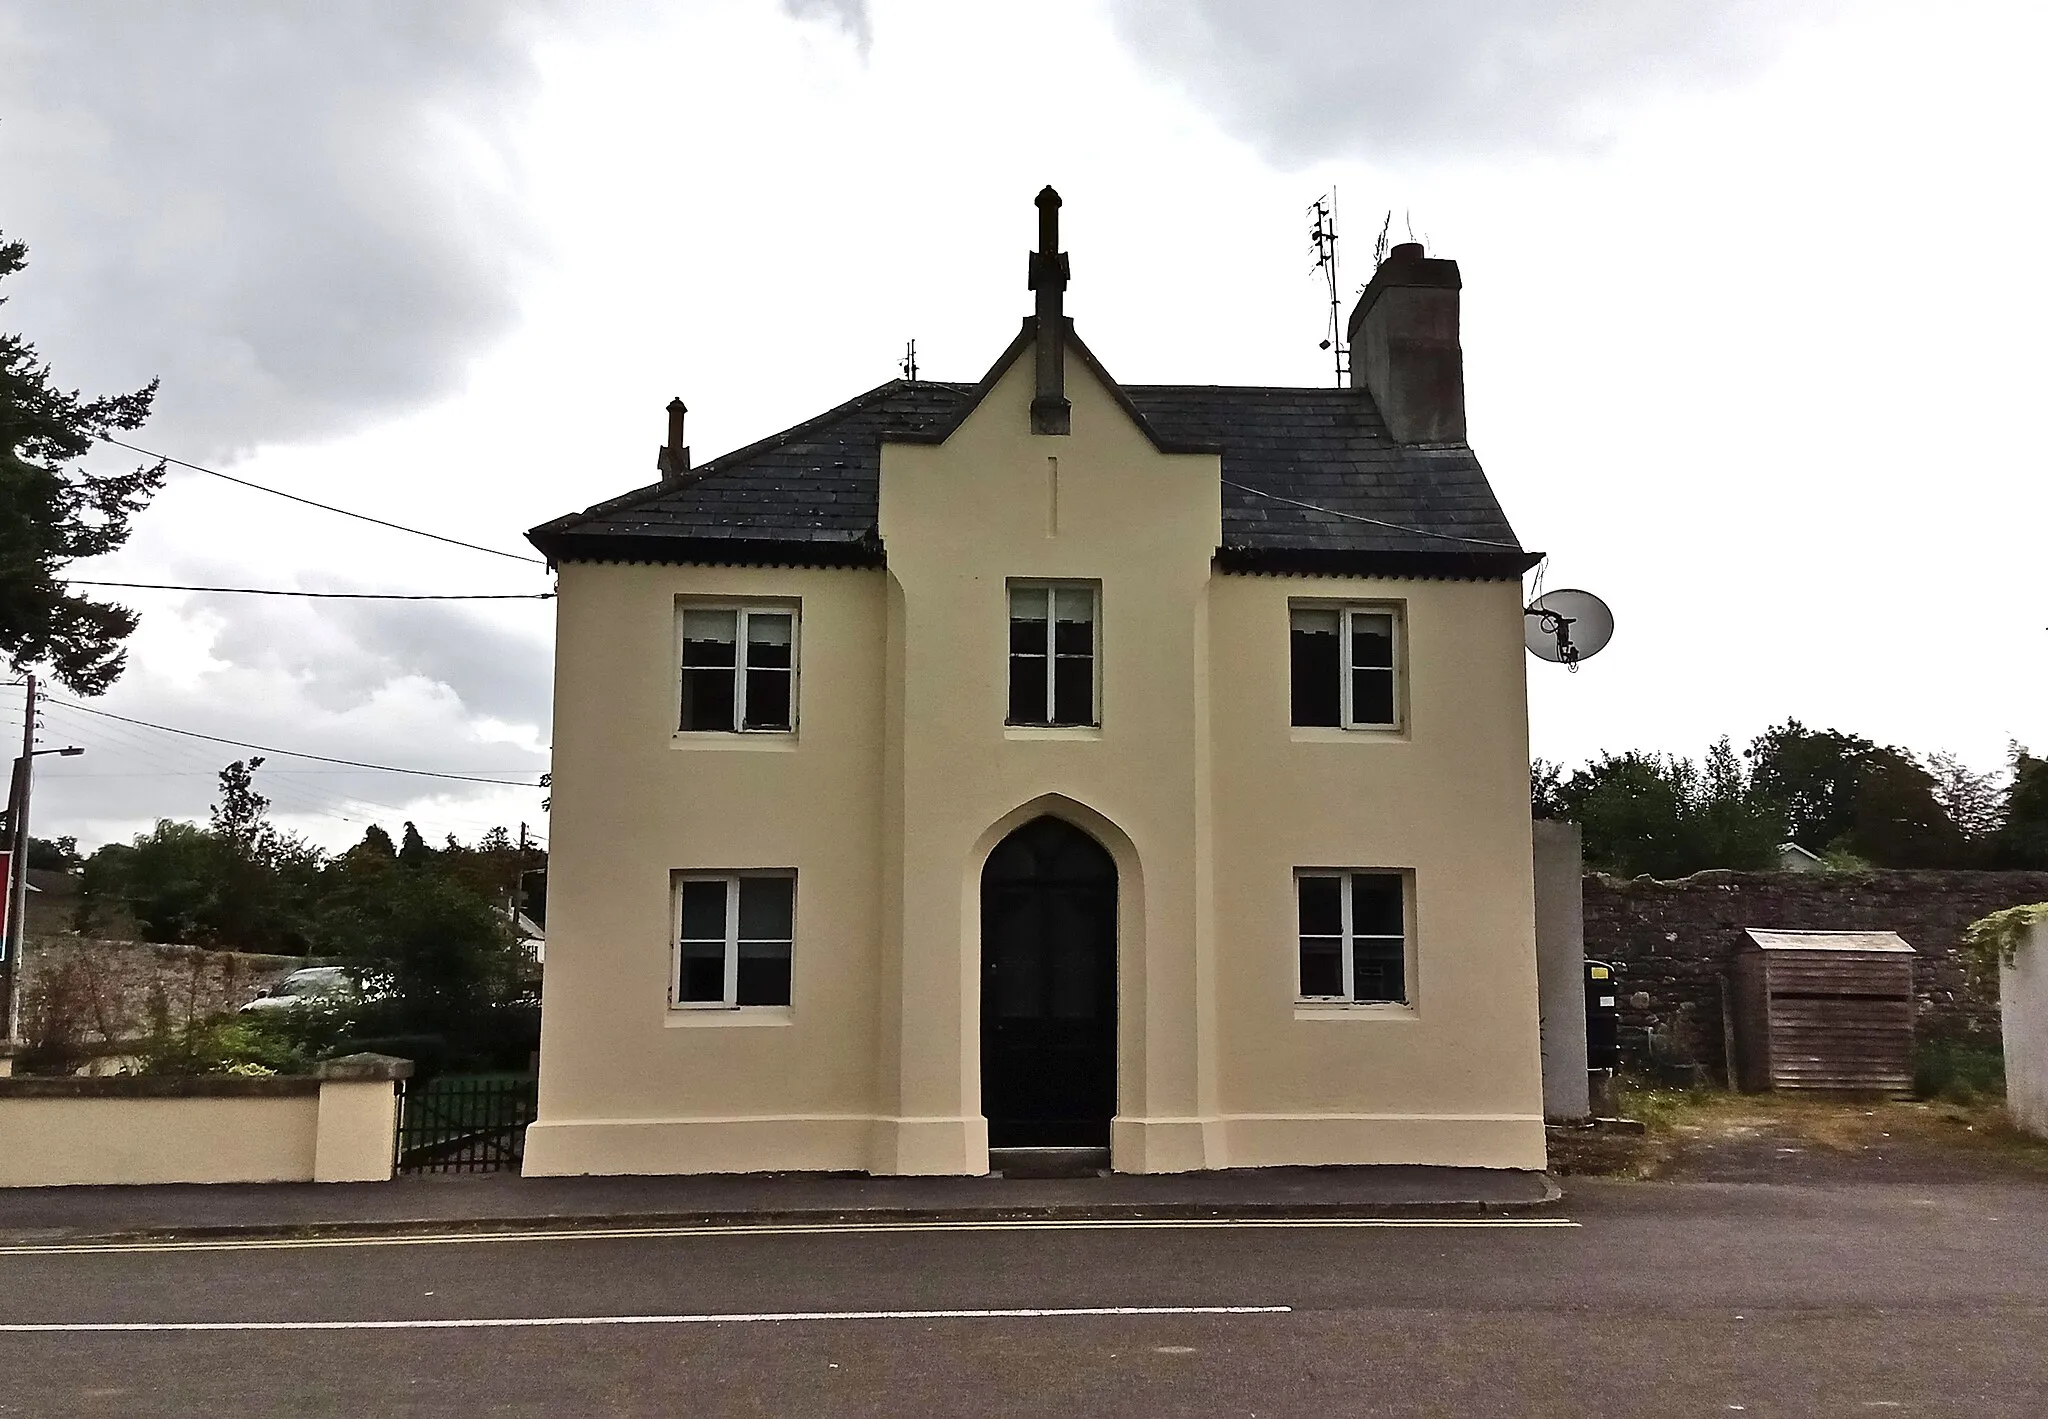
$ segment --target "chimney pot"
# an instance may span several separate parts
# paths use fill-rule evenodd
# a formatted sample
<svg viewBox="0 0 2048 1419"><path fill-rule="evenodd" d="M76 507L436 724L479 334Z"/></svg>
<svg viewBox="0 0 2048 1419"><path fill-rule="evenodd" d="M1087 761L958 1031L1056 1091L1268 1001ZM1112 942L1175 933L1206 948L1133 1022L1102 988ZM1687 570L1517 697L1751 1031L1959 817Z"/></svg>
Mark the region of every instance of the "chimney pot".
<svg viewBox="0 0 2048 1419"><path fill-rule="evenodd" d="M665 482L677 482L690 468L689 448L684 443L685 418L688 408L679 397L671 399L666 408L668 419L668 442L659 452L657 464Z"/></svg>

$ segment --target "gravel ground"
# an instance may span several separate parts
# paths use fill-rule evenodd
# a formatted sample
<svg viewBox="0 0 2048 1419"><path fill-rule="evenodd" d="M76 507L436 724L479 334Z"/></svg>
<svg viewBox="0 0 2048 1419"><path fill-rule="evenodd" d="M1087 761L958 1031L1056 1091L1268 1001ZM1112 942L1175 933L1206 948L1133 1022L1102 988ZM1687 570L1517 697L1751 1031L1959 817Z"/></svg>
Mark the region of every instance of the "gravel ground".
<svg viewBox="0 0 2048 1419"><path fill-rule="evenodd" d="M2048 1143L2014 1131L2000 1106L1783 1095L1630 1091L1621 1095L1622 1112L1649 1125L1637 1136L1597 1128L1552 1130L1553 1170L1568 1175L1711 1182L1831 1183L1839 1182L1952 1183L2032 1180L2048 1185Z"/></svg>

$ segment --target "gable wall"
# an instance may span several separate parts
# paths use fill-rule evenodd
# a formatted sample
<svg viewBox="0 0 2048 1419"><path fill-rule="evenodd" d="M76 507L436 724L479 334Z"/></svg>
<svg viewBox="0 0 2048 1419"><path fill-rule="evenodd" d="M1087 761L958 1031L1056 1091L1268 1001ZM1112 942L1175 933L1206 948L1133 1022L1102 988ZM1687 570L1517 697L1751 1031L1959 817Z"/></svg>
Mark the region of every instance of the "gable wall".
<svg viewBox="0 0 2048 1419"><path fill-rule="evenodd" d="M1211 560L1219 538L1218 457L1160 454L1077 357L1067 361L1072 434L1040 437L1028 431L1034 367L1027 350L943 446L884 445L880 525L889 560L891 834L884 846L887 891L898 905L888 935L901 943L902 976L884 985L889 1020L918 1022L898 1031L903 1066L887 1103L903 1117L941 1121L880 1134L880 1155L910 1170L979 1168L984 1148L978 1057L979 866L1000 835L990 833L1023 805L1056 795L1095 834L1120 858L1120 1115L1195 1118L1205 1113L1193 1028L1206 926L1206 606ZM1100 729L1005 729L1009 579L1073 579L1099 583ZM1174 1144L1199 1165L1201 1140L1190 1134ZM1119 1151L1131 1158L1148 1145L1123 1138Z"/></svg>

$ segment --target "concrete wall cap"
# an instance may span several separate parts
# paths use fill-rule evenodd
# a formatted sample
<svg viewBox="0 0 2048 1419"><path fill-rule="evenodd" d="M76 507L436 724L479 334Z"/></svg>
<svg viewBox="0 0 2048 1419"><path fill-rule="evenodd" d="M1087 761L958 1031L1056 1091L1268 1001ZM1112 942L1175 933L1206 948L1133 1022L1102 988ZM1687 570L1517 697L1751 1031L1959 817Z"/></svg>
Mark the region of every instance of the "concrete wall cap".
<svg viewBox="0 0 2048 1419"><path fill-rule="evenodd" d="M226 1075L173 1076L135 1075L95 1076L16 1076L0 1078L0 1099L53 1098L169 1099L243 1097L288 1097L315 1094L319 1080L309 1076L248 1076Z"/></svg>
<svg viewBox="0 0 2048 1419"><path fill-rule="evenodd" d="M322 1081L356 1081L399 1080L411 1077L414 1071L413 1061L376 1053L358 1053L323 1061L316 1067L315 1076Z"/></svg>

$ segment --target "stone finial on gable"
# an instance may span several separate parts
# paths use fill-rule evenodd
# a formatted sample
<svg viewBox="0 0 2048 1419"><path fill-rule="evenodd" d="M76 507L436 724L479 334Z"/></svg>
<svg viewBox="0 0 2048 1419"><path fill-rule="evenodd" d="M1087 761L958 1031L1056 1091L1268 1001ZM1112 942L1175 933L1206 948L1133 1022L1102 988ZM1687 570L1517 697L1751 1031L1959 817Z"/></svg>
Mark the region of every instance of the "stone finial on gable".
<svg viewBox="0 0 2048 1419"><path fill-rule="evenodd" d="M1071 406L1064 389L1065 321L1063 299L1070 273L1067 254L1059 250L1058 216L1062 201L1055 189L1048 185L1034 199L1039 213L1039 245L1030 258L1028 287L1036 293L1035 392L1031 407L1031 427L1034 434L1063 435L1071 433Z"/></svg>

